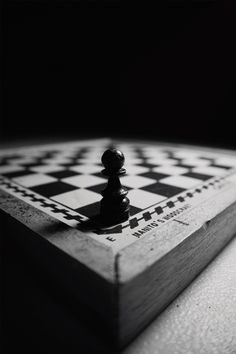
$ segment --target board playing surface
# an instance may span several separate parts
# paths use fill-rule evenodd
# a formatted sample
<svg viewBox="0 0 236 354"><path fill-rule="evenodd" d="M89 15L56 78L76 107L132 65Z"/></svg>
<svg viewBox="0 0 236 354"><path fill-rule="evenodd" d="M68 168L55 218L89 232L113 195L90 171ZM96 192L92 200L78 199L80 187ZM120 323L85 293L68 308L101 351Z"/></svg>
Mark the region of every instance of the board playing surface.
<svg viewBox="0 0 236 354"><path fill-rule="evenodd" d="M92 216L98 214L101 197L101 191L105 188L107 181L102 174L101 156L106 149L113 146L121 150L125 156L125 166L127 174L121 178L121 182L129 191L128 196L130 200L130 219L124 224L102 230L93 230L90 236L115 248L123 247L145 234L145 227L156 228L155 223L150 224L159 218L162 224L170 219L162 217L170 213L174 216L173 212L177 209L177 215L190 207L195 201L209 196L209 192L216 189L225 177L233 174L236 167L236 157L203 150L152 144L112 142L108 140L96 140L63 144L59 144L2 151L0 155L0 188L25 201L75 228ZM112 233L112 238L106 235ZM121 236L126 234L126 240Z"/></svg>
<svg viewBox="0 0 236 354"><path fill-rule="evenodd" d="M70 275L83 281L83 291L79 287L76 295L97 311L111 329L118 345L124 345L136 335L195 277L232 237L236 230L236 153L232 151L220 150L188 146L102 139L43 145L0 150L0 209L34 232L33 240L36 236L44 239L72 257L78 263L78 269L73 266L70 270L64 270L64 264L60 261L56 266L61 277ZM105 228L88 223L93 216L99 214L101 191L105 188L107 180L101 173L102 168L101 157L105 150L112 147L120 149L125 157L126 175L120 178L122 185L127 188L130 201L130 219L120 224ZM48 258L48 271L54 264L54 254ZM77 279L72 285L72 292L76 292L74 288L79 284ZM64 287L69 293L69 284ZM95 288L97 296L93 296Z"/></svg>

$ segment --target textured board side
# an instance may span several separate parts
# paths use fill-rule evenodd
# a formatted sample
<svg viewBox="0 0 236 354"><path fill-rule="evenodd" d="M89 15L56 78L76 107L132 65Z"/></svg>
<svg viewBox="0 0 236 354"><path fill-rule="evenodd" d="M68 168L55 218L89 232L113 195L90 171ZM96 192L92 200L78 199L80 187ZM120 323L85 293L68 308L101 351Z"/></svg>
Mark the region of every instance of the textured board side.
<svg viewBox="0 0 236 354"><path fill-rule="evenodd" d="M68 226L47 214L16 198L3 191L0 190L0 208L12 217L19 221L31 230L34 231L36 236L43 238L61 250L101 276L113 284L115 278L114 273L114 256L110 248L87 236L82 232Z"/></svg>
<svg viewBox="0 0 236 354"><path fill-rule="evenodd" d="M119 342L121 346L125 345L129 342L142 330L193 280L235 235L236 227L236 203L234 203L220 214L191 235L151 266L131 280L120 284L119 291ZM120 256L120 260L124 266L124 260Z"/></svg>

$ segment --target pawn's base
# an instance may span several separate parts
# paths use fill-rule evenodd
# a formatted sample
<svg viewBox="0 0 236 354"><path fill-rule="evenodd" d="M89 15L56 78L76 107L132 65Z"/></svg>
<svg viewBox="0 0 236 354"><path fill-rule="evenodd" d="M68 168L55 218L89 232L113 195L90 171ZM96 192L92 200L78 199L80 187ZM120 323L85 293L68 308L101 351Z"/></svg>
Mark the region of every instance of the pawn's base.
<svg viewBox="0 0 236 354"><path fill-rule="evenodd" d="M118 215L118 214L113 215L111 214L103 214L97 215L93 217L93 220L98 226L103 227L113 226L119 224L128 220L130 215L129 213L129 209L127 210Z"/></svg>
<svg viewBox="0 0 236 354"><path fill-rule="evenodd" d="M122 214L123 215L112 215L114 216L108 215L103 215L99 214L90 216L90 218L86 221L81 222L77 227L81 230L84 231L90 231L94 230L101 229L109 228L113 226L116 226L128 220L130 215L129 214L129 210L125 210Z"/></svg>
<svg viewBox="0 0 236 354"><path fill-rule="evenodd" d="M130 213L129 215L129 210L126 210L119 215L113 215L109 214L105 215L101 214L100 217L104 225L113 225L118 224L124 222L129 219Z"/></svg>

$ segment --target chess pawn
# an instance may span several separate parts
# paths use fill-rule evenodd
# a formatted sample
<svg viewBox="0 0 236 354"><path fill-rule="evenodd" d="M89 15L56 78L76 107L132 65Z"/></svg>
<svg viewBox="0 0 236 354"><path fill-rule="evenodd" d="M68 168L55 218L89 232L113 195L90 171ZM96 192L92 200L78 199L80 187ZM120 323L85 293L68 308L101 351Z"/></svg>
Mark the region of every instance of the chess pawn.
<svg viewBox="0 0 236 354"><path fill-rule="evenodd" d="M100 215L103 223L107 225L117 224L126 220L129 218L129 200L126 196L128 192L125 188L121 185L119 177L125 174L126 170L123 168L124 162L124 156L122 152L116 149L110 149L105 151L101 159L103 164L105 168L102 172L103 175L108 176L108 182L106 188L101 193L103 197L101 201L100 208Z"/></svg>

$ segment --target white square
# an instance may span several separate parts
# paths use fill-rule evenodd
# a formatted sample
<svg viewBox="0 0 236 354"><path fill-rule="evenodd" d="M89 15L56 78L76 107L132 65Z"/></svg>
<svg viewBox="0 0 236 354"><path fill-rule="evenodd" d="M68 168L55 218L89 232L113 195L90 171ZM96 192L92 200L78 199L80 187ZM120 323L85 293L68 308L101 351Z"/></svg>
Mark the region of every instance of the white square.
<svg viewBox="0 0 236 354"><path fill-rule="evenodd" d="M46 158L41 160L42 163L53 165L64 164L70 163L71 161L71 159L66 157L64 157L58 156L60 157L50 158Z"/></svg>
<svg viewBox="0 0 236 354"><path fill-rule="evenodd" d="M24 168L20 166L6 165L8 166L0 166L0 174L3 173L9 173L16 172L24 170Z"/></svg>
<svg viewBox="0 0 236 354"><path fill-rule="evenodd" d="M36 172L39 173L49 173L58 172L64 170L64 167L56 165L46 165L44 166L38 166L30 167L30 171Z"/></svg>
<svg viewBox="0 0 236 354"><path fill-rule="evenodd" d="M150 157L157 158L165 158L167 157L167 153L163 151L156 147L148 147L144 146L143 148L142 146L142 151L144 155L148 158L152 158Z"/></svg>
<svg viewBox="0 0 236 354"><path fill-rule="evenodd" d="M164 200L166 197L146 191L137 189L132 189L134 190L129 191L128 197L130 200L130 204L135 207L142 209L143 209L147 208Z"/></svg>
<svg viewBox="0 0 236 354"><path fill-rule="evenodd" d="M83 155L83 158L90 159L90 158L92 159L96 159L98 162L101 161L101 157L104 152L104 150L102 150L96 149L98 150L87 152L85 152L81 155Z"/></svg>
<svg viewBox="0 0 236 354"><path fill-rule="evenodd" d="M122 145L116 145L116 148L119 150L124 154L125 158L128 157L126 158L131 157L135 157L137 156L137 152L135 151L135 147L131 147Z"/></svg>
<svg viewBox="0 0 236 354"><path fill-rule="evenodd" d="M178 161L173 159L162 157L164 158L158 157L151 157L153 158L149 158L148 157L147 162L154 165L175 165L179 162Z"/></svg>
<svg viewBox="0 0 236 354"><path fill-rule="evenodd" d="M76 159L76 162L79 164L83 164L92 166L93 165L101 165L101 159L91 158L83 158L85 157ZM100 168L101 170L101 167Z"/></svg>
<svg viewBox="0 0 236 354"><path fill-rule="evenodd" d="M197 167L193 169L193 173L194 172L207 175L214 176L222 176L226 174L227 172L228 171L223 168L220 168L212 166L209 166L205 167Z"/></svg>
<svg viewBox="0 0 236 354"><path fill-rule="evenodd" d="M101 195L97 193L84 189L77 189L79 190L75 190L58 195L51 198L52 199L72 209L76 209L99 201L101 199Z"/></svg>
<svg viewBox="0 0 236 354"><path fill-rule="evenodd" d="M149 168L141 166L131 165L126 165L124 166L128 175L135 175L144 173L149 172Z"/></svg>
<svg viewBox="0 0 236 354"><path fill-rule="evenodd" d="M129 157L125 156L125 160L124 167L128 166L126 165L131 165L142 164L143 162L143 160L139 158L134 158L136 157L132 158L134 157Z"/></svg>
<svg viewBox="0 0 236 354"><path fill-rule="evenodd" d="M230 157L222 157L218 158L215 160L215 164L218 165L229 167L232 166L232 167L236 167L236 157L232 157L234 156Z"/></svg>
<svg viewBox="0 0 236 354"><path fill-rule="evenodd" d="M159 160L163 161L169 159L167 155L167 154L162 153L164 154L157 153L153 154L155 153L151 154L147 153L143 153L143 156L149 160L149 159L156 160L161 161Z"/></svg>
<svg viewBox="0 0 236 354"><path fill-rule="evenodd" d="M189 171L187 168L176 166L161 166L159 167L155 167L151 170L154 172L170 175L178 175L186 173L190 172Z"/></svg>
<svg viewBox="0 0 236 354"><path fill-rule="evenodd" d="M101 166L99 166L91 164L87 164L83 165L76 165L72 167L69 168L70 170L81 173L82 174L89 174L101 172Z"/></svg>
<svg viewBox="0 0 236 354"><path fill-rule="evenodd" d="M85 188L100 184L106 182L106 179L91 175L79 175L77 176L70 177L64 178L63 177L62 182L67 183L74 186L82 188Z"/></svg>
<svg viewBox="0 0 236 354"><path fill-rule="evenodd" d="M162 183L178 187L185 189L192 188L201 183L202 182L198 179L197 179L190 177L178 175L174 176L172 176L164 178L159 180L160 183Z"/></svg>
<svg viewBox="0 0 236 354"><path fill-rule="evenodd" d="M152 184L156 182L156 180L150 178L139 176L132 175L128 175L128 176L121 177L121 184L128 187L133 188L141 188L148 185Z"/></svg>
<svg viewBox="0 0 236 354"><path fill-rule="evenodd" d="M190 159L194 158L194 159L199 157L200 153L199 151L194 151L196 150L187 149L189 150L176 150L175 153L174 152L176 158L186 159Z"/></svg>
<svg viewBox="0 0 236 354"><path fill-rule="evenodd" d="M32 187L49 183L56 181L57 181L57 179L53 177L41 174L30 174L32 175L27 175L19 177L13 178L14 181L19 184L25 187Z"/></svg>
<svg viewBox="0 0 236 354"><path fill-rule="evenodd" d="M35 163L36 159L32 157L23 157L25 158L11 159L10 158L9 163L12 164L20 165L25 164Z"/></svg>
<svg viewBox="0 0 236 354"><path fill-rule="evenodd" d="M138 158L138 153L134 151L130 150L125 150L121 149L122 153L124 154L125 160L126 161L130 160L128 159L133 159Z"/></svg>

